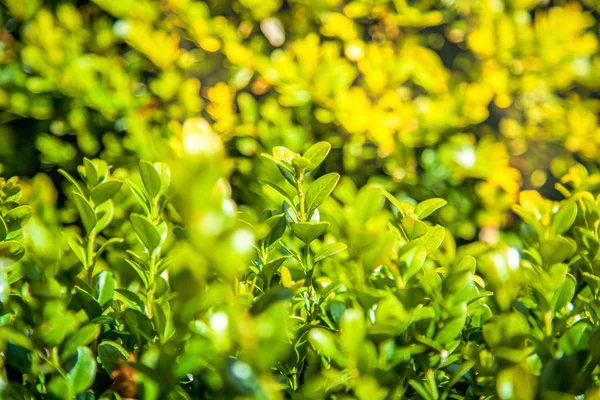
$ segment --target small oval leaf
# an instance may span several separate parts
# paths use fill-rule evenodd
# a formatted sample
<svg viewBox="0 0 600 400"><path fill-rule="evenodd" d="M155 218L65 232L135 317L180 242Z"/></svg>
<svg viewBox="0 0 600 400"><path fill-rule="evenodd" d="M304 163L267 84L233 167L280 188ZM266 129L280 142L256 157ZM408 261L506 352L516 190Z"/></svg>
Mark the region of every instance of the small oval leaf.
<svg viewBox="0 0 600 400"><path fill-rule="evenodd" d="M309 214L324 202L334 189L340 179L340 175L336 173L331 173L325 175L314 181L307 191L305 201L305 207L307 214Z"/></svg>
<svg viewBox="0 0 600 400"><path fill-rule="evenodd" d="M130 217L130 222L138 237L143 244L149 252L153 252L161 243L161 236L154 225L149 221L146 217L139 214L133 213Z"/></svg>
<svg viewBox="0 0 600 400"><path fill-rule="evenodd" d="M314 262L318 262L327 257L329 257L341 252L347 249L347 244L336 242L338 243L334 243L328 244L322 247L315 255Z"/></svg>
<svg viewBox="0 0 600 400"><path fill-rule="evenodd" d="M141 161L139 165L140 174L145 187L150 197L154 197L158 196L161 190L162 185L160 176L158 172L152 164L146 161Z"/></svg>
<svg viewBox="0 0 600 400"><path fill-rule="evenodd" d="M425 218L432 214L433 212L447 204L446 200L439 198L433 198L424 201L420 203L416 206L415 211L419 219Z"/></svg>
<svg viewBox="0 0 600 400"><path fill-rule="evenodd" d="M296 237L300 239L305 243L309 243L323 234L330 226L329 222L320 222L316 223L306 222L299 222L301 223L296 223L291 226L292 231Z"/></svg>
<svg viewBox="0 0 600 400"><path fill-rule="evenodd" d="M101 183L92 189L91 194L91 198L95 206L97 206L103 203L113 197L120 189L122 185L122 181L112 180Z"/></svg>

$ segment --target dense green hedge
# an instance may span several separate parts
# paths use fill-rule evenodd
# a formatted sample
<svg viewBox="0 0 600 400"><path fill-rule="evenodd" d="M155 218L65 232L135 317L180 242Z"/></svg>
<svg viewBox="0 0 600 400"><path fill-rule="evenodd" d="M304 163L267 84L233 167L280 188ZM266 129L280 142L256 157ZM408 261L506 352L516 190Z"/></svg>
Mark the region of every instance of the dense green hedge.
<svg viewBox="0 0 600 400"><path fill-rule="evenodd" d="M108 0L82 1L3 0L0 4L0 175L0 232L0 399L361 399L452 399L551 400L600 398L599 258L600 250L600 173L598 6L595 1L477 0L418 1L356 0L210 0Z"/></svg>

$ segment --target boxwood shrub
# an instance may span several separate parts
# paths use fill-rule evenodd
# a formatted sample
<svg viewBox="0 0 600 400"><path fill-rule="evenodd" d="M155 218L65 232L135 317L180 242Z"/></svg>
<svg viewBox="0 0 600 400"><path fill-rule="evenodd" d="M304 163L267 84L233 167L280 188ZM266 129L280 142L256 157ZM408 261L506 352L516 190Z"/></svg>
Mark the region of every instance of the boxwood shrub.
<svg viewBox="0 0 600 400"><path fill-rule="evenodd" d="M218 400L327 400L589 400L600 399L600 135L598 90L600 81L599 6L598 0L285 0L1 0L0 5L0 400Z"/></svg>
<svg viewBox="0 0 600 400"><path fill-rule="evenodd" d="M101 159L84 159L74 175L59 169L65 202L45 174L22 182L15 177L0 182L0 391L3 399L285 399L566 399L598 397L600 337L598 322L600 197L577 187L594 182L592 175L574 185L568 176L558 187L565 199L552 202L534 191L522 191L513 211L521 220L518 234L502 233L502 240L461 243L436 218L447 202L439 197L417 202L400 199L376 183L357 188L343 176L322 169L332 145L317 141L300 154L279 145L260 157L273 174L260 183L267 207L260 211L234 203L228 179L228 161L220 137L193 119L184 126L183 150L160 162L142 161L132 168L113 168Z"/></svg>

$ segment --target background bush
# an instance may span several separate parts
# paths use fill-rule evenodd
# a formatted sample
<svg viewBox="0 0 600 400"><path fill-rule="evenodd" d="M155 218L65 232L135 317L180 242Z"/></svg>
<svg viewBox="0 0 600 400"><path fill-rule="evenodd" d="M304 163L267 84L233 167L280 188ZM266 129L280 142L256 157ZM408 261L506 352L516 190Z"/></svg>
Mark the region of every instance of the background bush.
<svg viewBox="0 0 600 400"><path fill-rule="evenodd" d="M597 163L600 157L598 15L597 1L499 1L265 0L213 1L163 0L29 1L3 0L0 9L0 167L3 177L0 198L0 388L3 398L275 398L444 399L448 398L555 399L598 396L597 268L599 208Z"/></svg>

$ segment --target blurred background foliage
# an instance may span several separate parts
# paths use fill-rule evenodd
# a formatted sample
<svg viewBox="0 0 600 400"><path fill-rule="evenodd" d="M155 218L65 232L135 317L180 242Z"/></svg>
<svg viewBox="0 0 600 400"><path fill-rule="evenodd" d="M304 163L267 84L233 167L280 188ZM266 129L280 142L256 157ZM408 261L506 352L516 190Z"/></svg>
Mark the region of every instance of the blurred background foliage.
<svg viewBox="0 0 600 400"><path fill-rule="evenodd" d="M46 1L3 0L0 14L0 156L6 175L30 175L59 166L71 171L83 156L99 157L118 167L135 165L137 158L159 159L166 146L177 149L184 119L202 116L225 141L228 153L234 158L234 198L249 205L260 201L258 184L251 177L265 173L262 163L251 156L281 144L299 153L315 140L330 140L334 149L324 169L344 173L358 186L374 181L417 201L439 195L450 202L438 218L461 240L473 240L481 229L492 232L511 222L510 207L517 199L520 188L534 188L553 198L555 182L577 163L593 168L600 159L598 15L600 4L597 0L570 1L520 0L391 0L238 0L234 1L144 0Z"/></svg>
<svg viewBox="0 0 600 400"><path fill-rule="evenodd" d="M346 399L549 399L598 398L600 391L600 172L598 1L526 0L236 0L106 0L84 1L0 0L0 174L0 223L0 397L23 399L120 399L323 398Z"/></svg>

